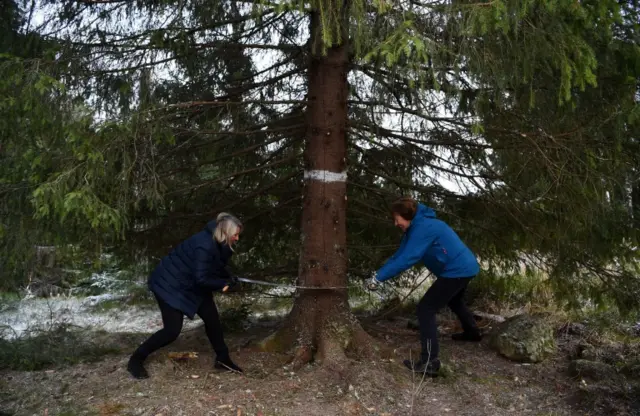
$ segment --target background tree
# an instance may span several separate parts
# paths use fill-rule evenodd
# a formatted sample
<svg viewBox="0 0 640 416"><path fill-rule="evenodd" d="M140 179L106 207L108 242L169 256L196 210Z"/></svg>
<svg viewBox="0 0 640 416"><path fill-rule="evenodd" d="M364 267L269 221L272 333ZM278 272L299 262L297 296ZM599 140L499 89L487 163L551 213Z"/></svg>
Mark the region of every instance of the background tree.
<svg viewBox="0 0 640 416"><path fill-rule="evenodd" d="M38 222L34 217L35 210L31 200L33 190L59 168L56 161L60 144L68 133L85 134L86 123L66 95L64 86L58 79L52 64L56 46L55 41L45 39L27 23L31 12L13 1L3 1L0 5L0 97L0 202L0 251L0 289L14 290L39 280L41 271L36 258L45 256L44 247L62 243L72 234L59 224ZM61 279L60 274L53 279Z"/></svg>

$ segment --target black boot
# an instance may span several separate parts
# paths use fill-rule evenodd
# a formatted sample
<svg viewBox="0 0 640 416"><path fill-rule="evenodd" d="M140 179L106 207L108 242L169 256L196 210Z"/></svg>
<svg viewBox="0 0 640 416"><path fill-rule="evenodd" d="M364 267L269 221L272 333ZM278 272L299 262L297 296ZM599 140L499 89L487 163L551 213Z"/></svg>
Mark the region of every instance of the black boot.
<svg viewBox="0 0 640 416"><path fill-rule="evenodd" d="M130 357L128 362L127 369L132 376L137 379L145 379L149 377L149 376L143 364L144 360L134 355Z"/></svg>
<svg viewBox="0 0 640 416"><path fill-rule="evenodd" d="M233 362L228 354L218 355L215 361L214 368L227 371L234 372L243 373L243 370Z"/></svg>
<svg viewBox="0 0 640 416"><path fill-rule="evenodd" d="M424 374L429 377L437 377L441 366L439 359L431 360L420 361L414 362L408 359L403 361L404 365L408 368L413 372L421 375Z"/></svg>
<svg viewBox="0 0 640 416"><path fill-rule="evenodd" d="M478 342L482 340L482 334L478 333L463 332L459 333L451 334L451 338L455 341L461 341Z"/></svg>

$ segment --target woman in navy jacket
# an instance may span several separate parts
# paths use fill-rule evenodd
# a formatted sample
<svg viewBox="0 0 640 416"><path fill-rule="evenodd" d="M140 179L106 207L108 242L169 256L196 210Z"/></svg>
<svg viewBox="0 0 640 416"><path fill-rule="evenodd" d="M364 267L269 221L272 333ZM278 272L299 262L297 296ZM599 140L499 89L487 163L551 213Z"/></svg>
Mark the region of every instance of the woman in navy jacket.
<svg viewBox="0 0 640 416"><path fill-rule="evenodd" d="M217 308L213 300L213 291L226 290L237 283L236 279L229 275L226 266L233 252L232 245L238 241L242 228L241 222L231 214L221 213L216 220L208 223L205 229L182 242L161 261L149 277L148 284L158 303L162 315L163 327L144 342L132 355L128 363L127 370L136 378L147 378L148 374L143 365L146 358L153 352L173 342L180 334L183 323L183 314L192 320L197 313L204 322L207 336L216 354L215 368L241 372L241 368L232 362L225 342Z"/></svg>
<svg viewBox="0 0 640 416"><path fill-rule="evenodd" d="M437 376L440 366L436 319L437 311L448 305L459 319L465 332L451 335L454 340L467 341L481 341L481 334L470 312L463 302L463 296L467 286L473 277L479 273L479 265L473 253L461 240L454 230L444 222L436 218L434 210L410 198L402 198L394 203L391 210L394 218L395 225L402 229L404 233L399 249L372 277L370 286L373 290L381 283L401 273L421 261L430 272L436 276L436 280L427 291L418 304L417 310L422 348L420 360L416 362L405 360L404 364L414 372L425 373L430 376Z"/></svg>

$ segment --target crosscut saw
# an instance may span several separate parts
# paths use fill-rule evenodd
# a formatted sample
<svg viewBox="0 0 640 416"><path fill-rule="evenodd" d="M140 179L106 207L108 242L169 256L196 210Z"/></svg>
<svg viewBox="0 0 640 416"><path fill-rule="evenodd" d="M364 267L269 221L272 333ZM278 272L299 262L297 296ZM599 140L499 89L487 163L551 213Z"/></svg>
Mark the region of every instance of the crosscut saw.
<svg viewBox="0 0 640 416"><path fill-rule="evenodd" d="M346 286L332 286L328 287L308 286L303 286L287 284L282 284L251 279L246 278L242 277L237 277L237 281L252 284L264 285L274 287L287 288L291 289L314 290L341 290L348 289L352 287L359 287L354 285Z"/></svg>
<svg viewBox="0 0 640 416"><path fill-rule="evenodd" d="M286 284L282 284L258 280L251 279L242 277L237 277L238 282L242 282L244 283L262 285L279 288L284 288L298 290L296 289L305 290L343 290L355 287L361 288L361 286L354 285L342 286L319 287L315 286L305 286ZM373 293L382 300L386 300L384 294L379 291L373 291ZM225 293L228 289L227 285L223 290Z"/></svg>

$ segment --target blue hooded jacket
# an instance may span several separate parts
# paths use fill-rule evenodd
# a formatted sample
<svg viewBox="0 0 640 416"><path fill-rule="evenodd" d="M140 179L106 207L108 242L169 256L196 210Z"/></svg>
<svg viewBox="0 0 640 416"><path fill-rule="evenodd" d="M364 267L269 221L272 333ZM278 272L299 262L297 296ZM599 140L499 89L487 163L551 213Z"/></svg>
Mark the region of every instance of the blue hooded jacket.
<svg viewBox="0 0 640 416"><path fill-rule="evenodd" d="M163 258L149 277L148 284L151 291L170 306L181 311L192 320L205 296L212 297L212 291L220 290L226 286L230 277L226 266L232 254L232 250L228 245L219 243L212 237L217 223L211 220L203 230L182 242Z"/></svg>
<svg viewBox="0 0 640 416"><path fill-rule="evenodd" d="M448 278L458 278L473 277L479 273L479 265L473 253L461 240L452 228L444 222L436 218L434 210L422 204L418 204L416 214L405 232L398 250L377 272L377 281L383 281L388 280L411 267L420 261L437 277Z"/></svg>

